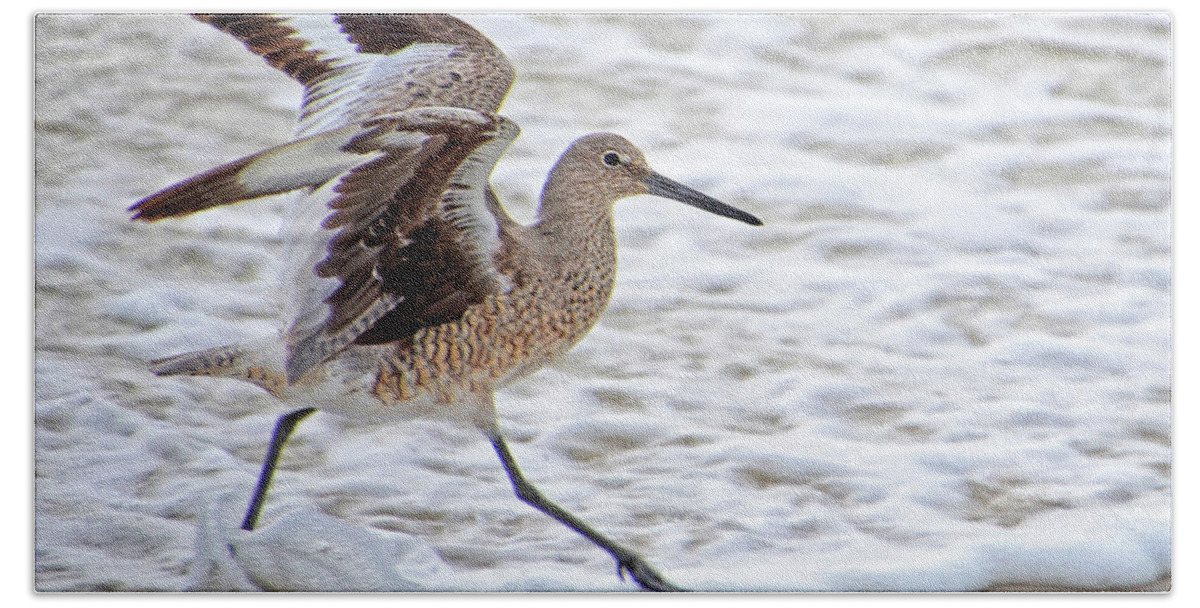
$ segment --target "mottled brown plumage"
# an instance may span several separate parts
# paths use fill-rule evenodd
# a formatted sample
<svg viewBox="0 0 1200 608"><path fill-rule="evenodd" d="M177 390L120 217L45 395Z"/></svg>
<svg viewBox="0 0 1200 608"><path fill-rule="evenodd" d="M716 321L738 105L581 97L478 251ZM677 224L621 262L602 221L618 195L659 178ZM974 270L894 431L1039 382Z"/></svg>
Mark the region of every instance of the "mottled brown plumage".
<svg viewBox="0 0 1200 608"><path fill-rule="evenodd" d="M545 498L523 478L499 430L493 392L537 370L579 342L602 315L613 290L616 258L612 208L616 200L645 193L666 197L757 226L758 219L652 172L640 151L621 136L603 132L578 139L563 153L546 180L536 221L527 227L514 222L504 211L487 184L493 167L519 129L494 113L511 81L512 68L490 42L461 21L440 15L341 16L322 23L341 28L345 46L331 42L330 32L313 30L314 18L209 14L202 19L238 37L270 63L302 81L307 86L299 139L227 164L149 196L131 207L137 220L156 220L297 189L292 232L296 314L282 335L155 361L154 373L224 376L249 381L302 408L281 420L244 528L252 529L280 448L294 424L315 408L379 422L424 414L453 418L479 427L492 442L520 498L604 547L646 589L675 590L643 560ZM334 62L335 48L355 55ZM446 83L423 94L430 82Z"/></svg>

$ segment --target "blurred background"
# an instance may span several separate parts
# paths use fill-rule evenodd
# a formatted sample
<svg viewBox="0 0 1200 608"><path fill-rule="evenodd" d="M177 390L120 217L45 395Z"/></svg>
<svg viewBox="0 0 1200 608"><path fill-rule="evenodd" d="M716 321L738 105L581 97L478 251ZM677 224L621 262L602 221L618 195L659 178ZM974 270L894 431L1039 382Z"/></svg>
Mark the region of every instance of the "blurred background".
<svg viewBox="0 0 1200 608"><path fill-rule="evenodd" d="M924 590L1167 588L1171 561L1172 22L1163 13L864 14L464 15L514 61L519 77L502 111L524 129L493 175L495 188L514 217L530 222L546 172L570 141L592 131L615 131L635 142L658 171L763 218L758 230L649 196L618 203L619 283L607 314L586 339L558 363L497 395L503 426L526 473L548 496L642 553L676 584L702 590ZM292 589L359 583L365 588L500 590L626 590L606 553L516 499L491 448L475 431L432 420L366 429L320 413L304 423L289 445L259 533L235 534L275 421L288 407L251 386L223 380L153 377L146 360L278 331L284 324L277 269L284 196L149 225L130 223L125 208L148 194L226 161L284 142L293 132L301 88L226 35L180 15L40 15L35 22L35 583L42 590ZM339 559L320 556L316 542L335 548Z"/></svg>

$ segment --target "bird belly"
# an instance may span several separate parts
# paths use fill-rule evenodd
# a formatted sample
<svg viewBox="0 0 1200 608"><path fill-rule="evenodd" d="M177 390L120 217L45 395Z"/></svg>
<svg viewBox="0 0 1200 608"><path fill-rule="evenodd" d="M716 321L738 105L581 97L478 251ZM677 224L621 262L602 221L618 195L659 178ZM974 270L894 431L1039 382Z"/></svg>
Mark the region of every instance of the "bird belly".
<svg viewBox="0 0 1200 608"><path fill-rule="evenodd" d="M549 304L552 300L530 288L490 297L480 304L469 308L459 320L418 331L411 339L392 345L392 351L379 362L373 391L382 404L400 404L422 397L447 406L465 396L490 395L493 391L536 371L574 346L596 322L607 300L582 304L568 300L556 305Z"/></svg>

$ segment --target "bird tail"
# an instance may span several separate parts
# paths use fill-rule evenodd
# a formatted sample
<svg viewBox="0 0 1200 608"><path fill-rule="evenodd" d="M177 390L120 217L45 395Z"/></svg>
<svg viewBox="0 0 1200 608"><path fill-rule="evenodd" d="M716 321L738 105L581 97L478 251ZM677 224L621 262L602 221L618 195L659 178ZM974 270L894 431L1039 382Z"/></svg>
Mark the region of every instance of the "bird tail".
<svg viewBox="0 0 1200 608"><path fill-rule="evenodd" d="M155 360L150 362L150 372L160 376L182 375L224 377L239 379L253 383L278 396L287 384L285 375L280 371L281 366L271 364L262 354L261 349L249 348L241 344L230 345L182 354Z"/></svg>

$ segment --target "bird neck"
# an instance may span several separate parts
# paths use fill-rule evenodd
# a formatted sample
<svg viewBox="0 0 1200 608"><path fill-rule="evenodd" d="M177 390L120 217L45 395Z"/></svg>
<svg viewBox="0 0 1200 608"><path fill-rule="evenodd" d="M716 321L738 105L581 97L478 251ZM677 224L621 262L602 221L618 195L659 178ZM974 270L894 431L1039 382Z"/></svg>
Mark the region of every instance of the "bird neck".
<svg viewBox="0 0 1200 608"><path fill-rule="evenodd" d="M592 264L615 259L615 235L612 213L612 202L604 199L603 194L596 189L562 178L565 172L555 167L544 186L537 215L536 230L541 236L548 249L547 253L561 259L562 264L571 265L575 263Z"/></svg>
<svg viewBox="0 0 1200 608"><path fill-rule="evenodd" d="M535 229L541 239L543 253L549 257L557 259L557 265L563 268L579 266L590 266L615 262L615 231L611 213L602 213L575 215L555 213L540 214Z"/></svg>

